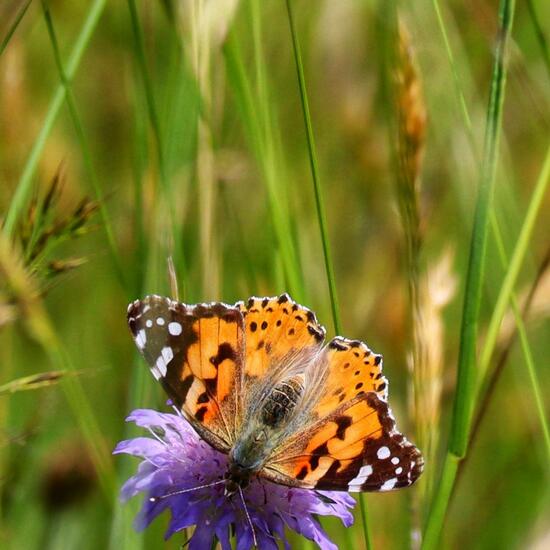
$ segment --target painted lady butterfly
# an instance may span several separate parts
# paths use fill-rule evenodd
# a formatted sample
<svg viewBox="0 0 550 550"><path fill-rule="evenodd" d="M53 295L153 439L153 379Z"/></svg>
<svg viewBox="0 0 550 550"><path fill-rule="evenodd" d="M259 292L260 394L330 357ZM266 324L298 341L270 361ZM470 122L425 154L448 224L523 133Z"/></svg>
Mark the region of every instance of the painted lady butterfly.
<svg viewBox="0 0 550 550"><path fill-rule="evenodd" d="M422 454L398 432L387 402L387 382L382 373L382 357L374 353L362 342L337 336L324 346L325 331L311 311L295 303L287 294L272 298L250 298L247 303L239 302L232 306L221 303L186 305L160 296L150 296L128 305L128 322L137 346L168 395L204 440L230 458L225 484L227 494L233 494L257 475L285 486L350 491L385 491L412 485L423 470Z"/></svg>

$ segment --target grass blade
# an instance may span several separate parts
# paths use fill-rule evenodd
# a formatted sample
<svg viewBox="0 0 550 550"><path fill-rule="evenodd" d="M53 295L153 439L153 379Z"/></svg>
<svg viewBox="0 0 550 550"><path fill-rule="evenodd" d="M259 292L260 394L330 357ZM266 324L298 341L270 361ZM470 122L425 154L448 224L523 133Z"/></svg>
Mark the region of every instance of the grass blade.
<svg viewBox="0 0 550 550"><path fill-rule="evenodd" d="M320 182L316 151L315 143L305 80L299 40L295 25L292 4L292 0L286 0L287 10L296 68L301 103L307 141L309 159L314 191L317 216L323 249L324 262L330 298L334 328L337 334L342 334L342 328L341 324L332 258L328 233L326 211Z"/></svg>
<svg viewBox="0 0 550 550"><path fill-rule="evenodd" d="M0 395L9 394L21 391L35 390L41 388L57 384L62 378L69 373L66 371L53 370L45 372L18 378L7 383L0 385Z"/></svg>
<svg viewBox="0 0 550 550"><path fill-rule="evenodd" d="M550 76L550 52L547 41L536 10L533 0L527 0L527 8L534 27L535 33L541 49L542 55L546 68L549 78Z"/></svg>
<svg viewBox="0 0 550 550"><path fill-rule="evenodd" d="M11 39L17 28L21 22L26 12L32 1L33 0L28 0L21 8L15 17L4 38L0 44L0 57L4 51Z"/></svg>
<svg viewBox="0 0 550 550"><path fill-rule="evenodd" d="M165 185L167 177L164 159L164 150L162 146L162 140L159 119L155 102L152 81L147 66L143 33L139 21L138 13L135 0L129 0L127 2L130 15L130 20L135 42L135 51L139 69L142 77L149 117L155 141L157 152L161 182Z"/></svg>
<svg viewBox="0 0 550 550"><path fill-rule="evenodd" d="M48 137L52 129L65 99L67 88L61 83L57 88L51 101L44 121L37 137L33 145L8 210L4 224L4 230L8 238L12 237L19 218L23 214L32 189L32 181L41 155ZM94 0L89 10L66 66L66 79L71 82L76 73L86 49L101 17L106 4L106 0Z"/></svg>
<svg viewBox="0 0 550 550"><path fill-rule="evenodd" d="M472 233L463 309L457 377L450 438L441 479L430 510L424 534L423 549L431 549L437 547L457 469L458 461L466 455L474 405L476 379L475 375L476 347L480 307L486 257L487 242L499 144L506 77L506 51L511 32L515 7L515 0L502 0L499 9L499 26L498 37L487 117L484 150L482 162L480 183Z"/></svg>
<svg viewBox="0 0 550 550"><path fill-rule="evenodd" d="M66 100L81 148L85 166L87 170L89 179L94 189L98 203L108 245L114 268L122 288L128 288L126 284L124 272L120 263L114 236L109 216L105 204L105 199L100 186L94 167L90 150L76 104L70 81L67 76L62 60L50 10L46 0L42 0L42 7L54 53L55 60L61 82L64 87L66 96Z"/></svg>
<svg viewBox="0 0 550 550"><path fill-rule="evenodd" d="M497 340L500 327L510 300L521 268L524 262L530 240L532 236L537 215L539 211L550 180L550 148L549 148L540 174L533 192L523 224L511 258L506 270L506 274L493 310L484 346L480 357L479 366L481 377L486 374Z"/></svg>
<svg viewBox="0 0 550 550"><path fill-rule="evenodd" d="M305 287L302 274L299 268L298 255L292 233L289 229L291 225L280 185L282 180L281 175L280 160L277 155L271 134L275 132L268 120L263 117L264 109L259 111L255 108L258 102L262 105L268 99L262 96L257 102L235 36L230 34L223 51L230 85L233 90L239 112L244 123L248 141L261 171L266 188L273 227L280 253L287 288L296 300L303 301L305 297Z"/></svg>
<svg viewBox="0 0 550 550"><path fill-rule="evenodd" d="M481 170L481 178L475 214L470 247L470 255L466 283L459 352L457 381L449 450L458 457L463 457L466 451L470 424L472 416L475 379L476 345L481 297L486 257L487 241L495 180L506 76L505 57L508 41L511 31L516 0L502 0L499 11L500 25L491 88L487 119L484 149Z"/></svg>
<svg viewBox="0 0 550 550"><path fill-rule="evenodd" d="M292 0L286 0L286 5L295 61L302 110L306 134L310 167L314 189L317 216L323 249L323 253L326 275L330 298L333 323L336 334L342 334L342 328L339 310L334 271L326 218L326 213L320 181L313 130L310 112L299 39L294 20L292 5ZM364 539L367 550L373 548L368 519L367 503L365 495L361 494L359 498Z"/></svg>
<svg viewBox="0 0 550 550"><path fill-rule="evenodd" d="M526 335L524 323L517 309L517 299L512 287L509 296L518 334L525 334L521 339L521 347L528 370L528 376L531 380L539 418L547 446L548 448L548 436L549 432L548 423L542 407L541 395L536 372L531 368L533 364L532 353ZM434 0L434 6L455 82L456 89L470 143L475 156L474 140L471 120L458 74L455 67L454 58L447 35L444 22L438 2ZM491 227L503 270L508 273L509 266L502 240L502 233L497 219L493 211L491 218ZM482 403L476 417L476 425L479 425L487 407L487 403L490 398L490 393L495 386L495 377L500 375L492 371L491 380L485 383L487 393L482 398ZM495 329L490 328L481 357L480 366L480 371L486 374L488 363L491 355L487 353L487 341L494 340L491 334ZM531 1L529 7L533 23L537 28L538 20ZM540 32L538 37L543 50L547 47L544 35ZM543 185L544 167L539 178L537 185ZM550 76L550 63L547 67ZM533 207L532 201L529 208ZM495 310L492 317L495 318Z"/></svg>

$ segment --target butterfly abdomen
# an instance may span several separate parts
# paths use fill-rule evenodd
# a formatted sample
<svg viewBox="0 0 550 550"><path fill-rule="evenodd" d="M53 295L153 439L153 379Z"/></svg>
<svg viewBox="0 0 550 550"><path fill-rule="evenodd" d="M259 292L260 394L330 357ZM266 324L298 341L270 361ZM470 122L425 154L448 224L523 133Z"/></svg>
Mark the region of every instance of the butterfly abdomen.
<svg viewBox="0 0 550 550"><path fill-rule="evenodd" d="M290 379L277 384L268 395L263 405L261 416L265 425L274 428L278 427L286 423L291 416L303 391L303 385L296 379Z"/></svg>

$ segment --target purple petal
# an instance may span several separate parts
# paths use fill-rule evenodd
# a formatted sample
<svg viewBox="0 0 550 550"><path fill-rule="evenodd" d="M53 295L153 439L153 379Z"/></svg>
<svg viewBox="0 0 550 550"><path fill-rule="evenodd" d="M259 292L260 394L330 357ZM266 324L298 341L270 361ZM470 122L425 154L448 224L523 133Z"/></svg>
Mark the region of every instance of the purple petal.
<svg viewBox="0 0 550 550"><path fill-rule="evenodd" d="M134 422L137 426L147 428L163 428L167 430L174 430L186 435L196 436L196 432L191 427L186 420L179 416L169 413L162 413L149 409L137 409L131 412L126 419L127 422Z"/></svg>
<svg viewBox="0 0 550 550"><path fill-rule="evenodd" d="M130 440L124 440L118 443L113 451L113 454L119 454L123 453L144 458L153 458L160 453L164 451L165 447L161 442L154 439L143 437L138 437Z"/></svg>
<svg viewBox="0 0 550 550"><path fill-rule="evenodd" d="M190 540L189 550L203 550L207 548L210 548L214 537L214 532L212 523L202 523L197 526Z"/></svg>

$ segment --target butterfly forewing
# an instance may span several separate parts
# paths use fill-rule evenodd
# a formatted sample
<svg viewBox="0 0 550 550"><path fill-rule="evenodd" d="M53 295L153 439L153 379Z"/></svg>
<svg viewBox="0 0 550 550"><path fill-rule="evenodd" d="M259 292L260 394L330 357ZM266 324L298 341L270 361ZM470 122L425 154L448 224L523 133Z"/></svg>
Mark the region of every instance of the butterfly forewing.
<svg viewBox="0 0 550 550"><path fill-rule="evenodd" d="M236 304L242 312L245 320L246 342L246 355L245 374L247 378L261 378L270 374L270 369L279 361L295 352L301 352L305 353L310 349L316 349L321 346L325 335L325 330L317 321L313 312L297 304L285 293L280 296L268 298L250 298L246 303L242 302Z"/></svg>
<svg viewBox="0 0 550 550"><path fill-rule="evenodd" d="M238 309L220 303L189 306L159 296L151 296L130 304L128 311L128 323L137 347L145 358L155 378L159 380L174 403L182 411L203 437L217 449L228 452L238 429L242 408L240 404L243 354L244 348L242 315Z"/></svg>

